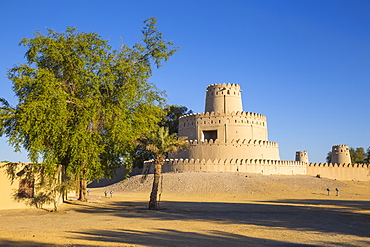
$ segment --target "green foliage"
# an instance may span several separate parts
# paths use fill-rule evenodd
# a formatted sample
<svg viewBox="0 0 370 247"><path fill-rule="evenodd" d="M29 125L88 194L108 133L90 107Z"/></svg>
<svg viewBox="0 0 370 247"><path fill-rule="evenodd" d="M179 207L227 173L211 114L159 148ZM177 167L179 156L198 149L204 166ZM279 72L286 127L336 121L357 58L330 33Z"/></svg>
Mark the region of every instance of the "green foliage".
<svg viewBox="0 0 370 247"><path fill-rule="evenodd" d="M178 133L179 118L184 115L192 113L192 110L188 110L188 108L184 106L172 105L168 105L164 107L164 110L166 115L165 116L159 124L159 126L168 128L169 132L169 134L173 134ZM135 149L132 150L132 154L131 154L133 166L136 167L142 168L143 166L144 161L149 160L154 158L153 154L147 150L145 146L141 145L137 145Z"/></svg>
<svg viewBox="0 0 370 247"><path fill-rule="evenodd" d="M328 152L326 159L327 164L328 163L331 163L332 157L332 152L330 152L332 151Z"/></svg>
<svg viewBox="0 0 370 247"><path fill-rule="evenodd" d="M141 145L142 146L153 155L154 159L155 166L154 171L154 176L152 190L150 196L149 209L158 209L158 191L160 176L162 170L162 166L167 155L171 152L175 152L181 149L188 147L189 143L186 141L187 137L183 137L177 138L177 134L170 134L168 128L164 127L159 127L157 131L151 132L137 141L137 145ZM143 178L145 179L145 175Z"/></svg>
<svg viewBox="0 0 370 247"><path fill-rule="evenodd" d="M170 134L168 128L164 127L159 127L156 131L152 131L145 136L138 140L137 144L145 147L145 149L149 151L154 156L161 156L165 157L171 152L175 152L181 149L188 147L189 143L186 141L188 137L180 137L178 138L176 134Z"/></svg>
<svg viewBox="0 0 370 247"><path fill-rule="evenodd" d="M127 155L133 148L132 141L153 130L164 114L161 108L164 94L147 81L152 74L152 66L160 67L163 61L167 61L177 49L169 42L165 41L156 27L156 20L152 18L145 21L145 26L142 31L144 43L130 47L123 45L119 51L114 50L98 34L79 32L75 27L70 27L63 33L57 33L49 28L46 35L38 31L32 39L25 38L19 44L28 48L25 55L27 63L18 65L9 70L8 77L12 81L15 94L18 98L18 103L14 108L4 99L0 99L0 136L8 136L8 141L18 152L22 146L28 151L29 159L35 163L42 162L44 169L52 174L57 164L62 164L71 177L90 180L111 175L117 166L127 163Z"/></svg>
<svg viewBox="0 0 370 247"><path fill-rule="evenodd" d="M354 149L355 148L350 148L349 150L351 158L351 163L364 163L365 161L365 152L363 147L361 147Z"/></svg>
<svg viewBox="0 0 370 247"><path fill-rule="evenodd" d="M172 105L167 105L164 109L166 113L166 116L165 116L159 126L163 126L168 128L170 134L178 133L179 118L184 115L187 114L193 113L193 111L184 106Z"/></svg>
<svg viewBox="0 0 370 247"><path fill-rule="evenodd" d="M370 147L369 147L366 152L364 162L366 163L370 163Z"/></svg>

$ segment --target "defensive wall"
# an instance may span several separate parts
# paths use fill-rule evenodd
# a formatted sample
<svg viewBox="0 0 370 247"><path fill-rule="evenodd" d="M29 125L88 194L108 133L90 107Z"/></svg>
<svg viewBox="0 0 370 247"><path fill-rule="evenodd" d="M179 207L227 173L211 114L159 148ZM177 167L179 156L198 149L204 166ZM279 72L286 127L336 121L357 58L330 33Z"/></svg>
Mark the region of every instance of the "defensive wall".
<svg viewBox="0 0 370 247"><path fill-rule="evenodd" d="M207 160L210 159L212 160L217 159L234 159L238 157L248 157L251 159L259 159L280 160L278 143L265 140L257 140L237 139L224 142L224 141L218 139L214 140L210 140L199 141L197 140L189 140L190 147L171 155L170 158L185 159L199 159L199 158Z"/></svg>
<svg viewBox="0 0 370 247"><path fill-rule="evenodd" d="M343 180L370 181L370 164L358 164L344 163L340 164L334 163L310 163L307 167L307 175L318 176L332 179Z"/></svg>
<svg viewBox="0 0 370 247"><path fill-rule="evenodd" d="M205 112L188 114L179 118L179 137L185 136L189 139L190 147L179 152L170 154L163 167L163 172L185 172L189 171L198 172L242 172L259 173L267 175L309 175L341 180L351 180L370 181L369 164L351 164L349 149L347 145L334 145L332 151L332 162L337 164L309 164L307 151L296 151L296 161L280 161L278 143L268 141L267 119L265 115L243 111L241 91L239 84L210 84L206 89ZM146 167L153 163L145 162Z"/></svg>
<svg viewBox="0 0 370 247"><path fill-rule="evenodd" d="M268 140L267 123L266 118L264 115L256 113L240 111L234 111L225 113L215 112L197 113L187 114L179 118L179 136L187 136L189 140L221 139L221 140L225 141L242 137L248 139L253 139ZM213 131L218 134L209 137L205 136L203 131Z"/></svg>
<svg viewBox="0 0 370 247"><path fill-rule="evenodd" d="M260 173L266 175L305 175L307 163L294 161L269 160L263 159L217 159L213 160L209 159L208 160L202 159L167 159L162 167L162 172L231 172ZM153 172L153 161L144 161L144 167L151 165L151 172Z"/></svg>
<svg viewBox="0 0 370 247"><path fill-rule="evenodd" d="M370 181L370 164L343 164L321 163L309 163L298 161L285 161L277 160L255 159L217 159L213 160L197 159L166 159L164 164L162 167L162 172L181 172L232 172L257 173L267 175L305 175L325 177L330 179L364 181ZM144 167L151 166L150 172L153 172L154 165L152 160L144 162Z"/></svg>

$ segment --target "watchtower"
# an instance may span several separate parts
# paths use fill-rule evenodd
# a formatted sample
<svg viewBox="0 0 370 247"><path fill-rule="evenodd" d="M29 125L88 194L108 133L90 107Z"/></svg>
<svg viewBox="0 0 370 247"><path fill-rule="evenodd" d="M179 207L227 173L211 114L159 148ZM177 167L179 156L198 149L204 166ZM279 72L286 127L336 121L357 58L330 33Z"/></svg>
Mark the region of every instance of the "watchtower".
<svg viewBox="0 0 370 247"><path fill-rule="evenodd" d="M224 84L213 84L208 86L206 91L206 95L205 112L223 112L225 113L227 112L240 111L241 113L242 109L241 90L239 84L222 83Z"/></svg>
<svg viewBox="0 0 370 247"><path fill-rule="evenodd" d="M307 151L296 151L296 154L295 161L305 162L308 163L308 155Z"/></svg>
<svg viewBox="0 0 370 247"><path fill-rule="evenodd" d="M351 159L349 150L348 145L334 145L333 147L332 145L332 150L331 163L335 163L339 164L346 163L351 163Z"/></svg>

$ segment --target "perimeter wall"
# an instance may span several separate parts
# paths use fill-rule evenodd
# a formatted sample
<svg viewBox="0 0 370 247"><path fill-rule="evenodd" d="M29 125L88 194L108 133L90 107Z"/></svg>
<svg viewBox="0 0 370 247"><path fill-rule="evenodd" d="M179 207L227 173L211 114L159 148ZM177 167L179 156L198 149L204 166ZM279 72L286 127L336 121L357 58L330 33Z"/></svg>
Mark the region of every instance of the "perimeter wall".
<svg viewBox="0 0 370 247"><path fill-rule="evenodd" d="M259 173L267 175L306 175L306 167L307 163L295 161L265 160L263 159L218 159L212 160L208 159L207 162L205 159L201 160L197 159L167 159L162 167L162 172L242 172ZM145 167L152 164L153 161L145 161L144 164ZM154 166L152 165L152 172Z"/></svg>
<svg viewBox="0 0 370 247"><path fill-rule="evenodd" d="M295 161L265 160L266 159L217 159L213 160L187 159L167 159L162 167L162 172L234 172L257 173L267 175L305 175L318 176L332 179L343 180L370 181L370 164L345 164L311 163L309 164L305 162ZM153 172L153 161L144 161L144 168L150 166L151 166L150 172Z"/></svg>
<svg viewBox="0 0 370 247"><path fill-rule="evenodd" d="M318 176L332 179L343 180L349 180L366 181L370 181L370 164L353 164L319 163L310 163L307 167L307 175Z"/></svg>

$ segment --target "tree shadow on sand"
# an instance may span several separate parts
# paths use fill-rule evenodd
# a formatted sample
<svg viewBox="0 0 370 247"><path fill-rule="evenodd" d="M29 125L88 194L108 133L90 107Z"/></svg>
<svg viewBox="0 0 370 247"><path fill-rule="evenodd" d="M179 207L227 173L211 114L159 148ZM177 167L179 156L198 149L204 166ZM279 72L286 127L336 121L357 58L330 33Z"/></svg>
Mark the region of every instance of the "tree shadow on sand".
<svg viewBox="0 0 370 247"><path fill-rule="evenodd" d="M47 247L56 246L63 246L61 245L57 245L48 243L44 243L35 241L23 241L21 240L17 241L2 239L0 239L0 246L4 247L11 246L19 246L36 247L49 246Z"/></svg>
<svg viewBox="0 0 370 247"><path fill-rule="evenodd" d="M74 210L77 212L92 214L106 214L119 217L169 221L174 220L183 220L185 225L187 220L194 220L214 222L222 224L245 224L275 228L284 228L299 231L313 231L331 234L342 234L363 237L370 237L370 217L369 213L370 205L368 201L322 200L313 200L283 200L241 203L197 202L188 202L166 201L161 202L161 206L162 210L154 211L146 210L147 202L110 202L102 204L82 204ZM193 236L195 244L198 238L208 237L213 241L235 241L235 245L247 241L258 241L241 235L232 235L226 232L208 236L198 236L193 233L172 231L168 229L160 229L160 239L172 241L179 237L186 237L189 242ZM100 238L97 236L112 238L110 241L116 241L123 234L127 234L126 239L132 234L142 238L144 243L146 238L157 236L157 233L139 232L131 232L123 229L111 232L99 231L78 232L82 238ZM370 243L370 239L365 245Z"/></svg>
<svg viewBox="0 0 370 247"><path fill-rule="evenodd" d="M221 231L213 231L208 234L202 234L194 232L188 232L175 230L163 229L159 228L149 232L147 231L128 230L124 229L110 230L93 230L89 232L71 232L79 236L75 238L86 240L105 243L116 244L134 244L152 246L231 246L298 246L307 247L313 245L297 244L266 239L248 237L237 234L233 234Z"/></svg>

